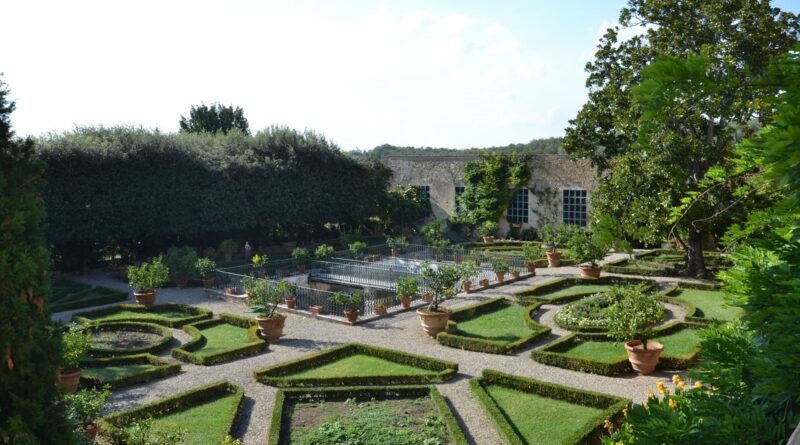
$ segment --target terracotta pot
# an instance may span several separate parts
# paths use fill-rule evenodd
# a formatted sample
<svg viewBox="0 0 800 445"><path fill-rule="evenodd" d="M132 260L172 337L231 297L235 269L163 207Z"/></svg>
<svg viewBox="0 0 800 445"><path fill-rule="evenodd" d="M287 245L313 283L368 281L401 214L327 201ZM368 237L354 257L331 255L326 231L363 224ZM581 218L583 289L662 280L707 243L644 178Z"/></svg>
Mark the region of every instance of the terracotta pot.
<svg viewBox="0 0 800 445"><path fill-rule="evenodd" d="M653 341L648 341L646 350L642 348L642 342L639 340L632 340L625 343L625 347L627 351L628 357L633 369L640 374L645 375L652 373L655 369L658 363L660 355L664 348L663 344Z"/></svg>
<svg viewBox="0 0 800 445"><path fill-rule="evenodd" d="M466 281L462 283L462 287L464 292L469 293L471 289L472 283L471 281Z"/></svg>
<svg viewBox="0 0 800 445"><path fill-rule="evenodd" d="M236 295L236 288L234 287L225 287L224 290L225 293L231 295Z"/></svg>
<svg viewBox="0 0 800 445"><path fill-rule="evenodd" d="M375 305L374 311L376 315L382 316L387 314L387 310L386 306L380 305L376 306Z"/></svg>
<svg viewBox="0 0 800 445"><path fill-rule="evenodd" d="M344 312L347 319L349 323L354 324L357 320L359 315L359 311L354 309L350 309L352 310L345 310Z"/></svg>
<svg viewBox="0 0 800 445"><path fill-rule="evenodd" d="M273 318L258 315L256 319L260 329L262 336L271 342L276 342L282 337L286 318L282 316L274 317Z"/></svg>
<svg viewBox="0 0 800 445"><path fill-rule="evenodd" d="M446 329L450 314L447 312L429 312L429 311L420 309L415 312L419 316L423 331L434 338L438 333L442 332Z"/></svg>
<svg viewBox="0 0 800 445"><path fill-rule="evenodd" d="M306 272L306 265L298 265L298 272L302 274Z"/></svg>
<svg viewBox="0 0 800 445"><path fill-rule="evenodd" d="M505 274L503 273L496 273L496 278L499 283L503 283L504 281Z"/></svg>
<svg viewBox="0 0 800 445"><path fill-rule="evenodd" d="M427 303L429 303L433 301L433 296L430 294L426 294L422 296L422 300Z"/></svg>
<svg viewBox="0 0 800 445"><path fill-rule="evenodd" d="M181 288L182 289L187 287L188 285L188 278L184 277L179 277L181 278L175 278L175 283L177 288Z"/></svg>
<svg viewBox="0 0 800 445"><path fill-rule="evenodd" d="M323 307L318 305L309 305L309 311L314 314L322 314L323 312Z"/></svg>
<svg viewBox="0 0 800 445"><path fill-rule="evenodd" d="M412 299L408 297L404 297L400 299L401 304L403 308L409 308L411 304Z"/></svg>
<svg viewBox="0 0 800 445"><path fill-rule="evenodd" d="M400 251L399 249L394 248L392 249L391 250L391 255L394 257L399 257Z"/></svg>
<svg viewBox="0 0 800 445"><path fill-rule="evenodd" d="M536 270L536 266L535 263L531 262L526 264L528 273L535 275Z"/></svg>
<svg viewBox="0 0 800 445"><path fill-rule="evenodd" d="M206 278L202 279L203 285L203 286L205 289L209 289L213 288L215 279L216 278L212 277L210 278Z"/></svg>
<svg viewBox="0 0 800 445"><path fill-rule="evenodd" d="M483 287L485 287L489 285L489 280L487 279L482 279L479 281L479 285Z"/></svg>
<svg viewBox="0 0 800 445"><path fill-rule="evenodd" d="M518 279L520 276L520 272L518 271L512 271L511 274L514 279Z"/></svg>
<svg viewBox="0 0 800 445"><path fill-rule="evenodd" d="M548 267L558 267L560 263L561 253L562 252L547 252L546 254L548 262Z"/></svg>
<svg viewBox="0 0 800 445"><path fill-rule="evenodd" d="M494 236L483 236L483 242L486 243L494 243Z"/></svg>
<svg viewBox="0 0 800 445"><path fill-rule="evenodd" d="M59 368L57 375L57 380L59 384L65 391L69 393L73 393L77 392L79 382L81 374L81 369L65 369Z"/></svg>
<svg viewBox="0 0 800 445"><path fill-rule="evenodd" d="M602 267L582 266L579 267L580 276L583 278L599 278L602 270Z"/></svg>
<svg viewBox="0 0 800 445"><path fill-rule="evenodd" d="M150 305L154 304L156 300L157 290L148 290L150 291L138 292L134 292L134 297L137 304Z"/></svg>
<svg viewBox="0 0 800 445"><path fill-rule="evenodd" d="M95 439L98 433L99 429L97 425L94 421L91 421L85 425L84 426L84 434L90 439Z"/></svg>
<svg viewBox="0 0 800 445"><path fill-rule="evenodd" d="M296 305L296 299L286 299L285 301L287 308L292 309L294 309Z"/></svg>

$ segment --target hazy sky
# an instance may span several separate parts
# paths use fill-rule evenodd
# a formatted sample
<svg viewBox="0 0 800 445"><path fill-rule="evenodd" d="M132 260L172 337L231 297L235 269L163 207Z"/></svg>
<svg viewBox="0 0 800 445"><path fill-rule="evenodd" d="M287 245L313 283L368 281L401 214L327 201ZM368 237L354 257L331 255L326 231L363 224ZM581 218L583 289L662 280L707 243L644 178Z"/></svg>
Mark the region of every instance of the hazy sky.
<svg viewBox="0 0 800 445"><path fill-rule="evenodd" d="M179 119L193 104L219 102L243 107L252 131L274 124L317 130L347 149L368 149L380 144L456 147L501 145L560 134L586 98L584 65L591 58L600 33L615 22L625 0L431 1L128 1L71 1L1 0L0 69L18 107L11 120L19 136L69 130L76 125L140 125L168 132L177 131ZM781 8L797 11L800 0L776 1Z"/></svg>

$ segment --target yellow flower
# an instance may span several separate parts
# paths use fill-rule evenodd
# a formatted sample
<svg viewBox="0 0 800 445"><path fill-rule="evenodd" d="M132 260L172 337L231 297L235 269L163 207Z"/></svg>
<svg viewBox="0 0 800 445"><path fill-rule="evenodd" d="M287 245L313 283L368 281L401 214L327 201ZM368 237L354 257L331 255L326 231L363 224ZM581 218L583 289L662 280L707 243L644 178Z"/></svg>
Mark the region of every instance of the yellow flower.
<svg viewBox="0 0 800 445"><path fill-rule="evenodd" d="M697 381L699 382L695 382L694 387L696 389L701 389L702 387L702 386L701 382Z"/></svg>
<svg viewBox="0 0 800 445"><path fill-rule="evenodd" d="M681 389L682 391L685 387L685 382L683 381L679 381L677 384L677 388Z"/></svg>
<svg viewBox="0 0 800 445"><path fill-rule="evenodd" d="M649 406L647 402L645 402L642 406L647 410L649 411Z"/></svg>
<svg viewBox="0 0 800 445"><path fill-rule="evenodd" d="M660 393L664 393L665 389L665 386L663 382L658 382L657 385L657 389Z"/></svg>
<svg viewBox="0 0 800 445"><path fill-rule="evenodd" d="M651 392L653 391L648 389L647 396L648 399L654 398L655 397L653 392Z"/></svg>
<svg viewBox="0 0 800 445"><path fill-rule="evenodd" d="M677 403L674 399L670 399L669 402L669 407L672 409L676 409L677 407Z"/></svg>
<svg viewBox="0 0 800 445"><path fill-rule="evenodd" d="M672 376L672 380L673 384L677 384L680 380L680 376L677 374L676 374Z"/></svg>
<svg viewBox="0 0 800 445"><path fill-rule="evenodd" d="M666 396L669 396L670 392L671 391L667 388L664 388L663 394Z"/></svg>
<svg viewBox="0 0 800 445"><path fill-rule="evenodd" d="M624 445L623 441L617 441L616 443L615 441L615 445Z"/></svg>
<svg viewBox="0 0 800 445"><path fill-rule="evenodd" d="M622 412L625 418L626 417L627 417L628 412L628 408L626 407L627 408L623 408Z"/></svg>
<svg viewBox="0 0 800 445"><path fill-rule="evenodd" d="M610 430L611 430L613 426L612 422L608 419L606 419L603 425L605 429Z"/></svg>

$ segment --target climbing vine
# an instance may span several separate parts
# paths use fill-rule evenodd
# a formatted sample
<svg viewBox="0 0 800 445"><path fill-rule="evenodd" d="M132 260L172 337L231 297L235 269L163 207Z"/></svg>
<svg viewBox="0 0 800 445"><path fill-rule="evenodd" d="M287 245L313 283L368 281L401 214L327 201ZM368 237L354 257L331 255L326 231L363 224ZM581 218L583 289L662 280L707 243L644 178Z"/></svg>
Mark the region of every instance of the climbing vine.
<svg viewBox="0 0 800 445"><path fill-rule="evenodd" d="M466 164L464 170L465 189L460 198L459 212L457 218L459 222L464 223L473 228L487 221L497 222L510 204L515 192L521 188L526 186L530 178L529 156L518 157L514 154L509 155L493 153L483 153L477 159Z"/></svg>

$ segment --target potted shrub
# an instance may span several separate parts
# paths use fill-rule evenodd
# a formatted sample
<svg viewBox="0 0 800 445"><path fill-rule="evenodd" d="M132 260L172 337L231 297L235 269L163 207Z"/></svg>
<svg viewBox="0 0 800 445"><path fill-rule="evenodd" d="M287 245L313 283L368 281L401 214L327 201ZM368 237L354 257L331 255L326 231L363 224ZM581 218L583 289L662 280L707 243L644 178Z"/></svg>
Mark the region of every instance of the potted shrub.
<svg viewBox="0 0 800 445"><path fill-rule="evenodd" d="M95 421L99 416L106 405L111 394L109 385L107 385L100 389L86 389L70 394L64 395L64 400L67 410L67 415L77 429L81 429L84 433L86 437L92 440L97 436L98 428Z"/></svg>
<svg viewBox="0 0 800 445"><path fill-rule="evenodd" d="M179 248L174 246L169 248L162 260L169 270L170 276L178 288L187 288L189 278L196 274L196 264L198 259L195 250L188 246L184 246Z"/></svg>
<svg viewBox="0 0 800 445"><path fill-rule="evenodd" d="M396 298L400 301L403 308L409 308L413 297L417 294L419 287L416 279L412 276L404 276L397 280L396 285Z"/></svg>
<svg viewBox="0 0 800 445"><path fill-rule="evenodd" d="M481 287L485 287L489 286L489 279L485 278L483 278L479 280L479 284Z"/></svg>
<svg viewBox="0 0 800 445"><path fill-rule="evenodd" d="M307 249L301 247L297 247L292 251L291 255L296 261L299 273L305 273L307 265L310 260L310 254Z"/></svg>
<svg viewBox="0 0 800 445"><path fill-rule="evenodd" d="M262 336L271 342L275 342L283 336L283 331L286 317L282 314L275 312L281 301L282 294L280 293L278 285L272 284L267 284L267 280L246 276L242 280L247 296L248 312L257 314L256 319Z"/></svg>
<svg viewBox="0 0 800 445"><path fill-rule="evenodd" d="M492 265L492 269L496 276L498 283L503 283L504 281L505 274L509 272L510 268L506 262L502 261L497 261Z"/></svg>
<svg viewBox="0 0 800 445"><path fill-rule="evenodd" d="M267 262L270 260L266 254L260 255L255 253L251 260L253 267L257 271L260 278L266 278L267 274Z"/></svg>
<svg viewBox="0 0 800 445"><path fill-rule="evenodd" d="M348 245L349 249L355 259L360 258L367 248L367 244L362 241L356 241Z"/></svg>
<svg viewBox="0 0 800 445"><path fill-rule="evenodd" d="M587 229L575 232L570 240L569 245L574 255L580 263L585 263L580 265L580 275L585 278L599 278L602 269L597 262L605 258L611 245L597 234Z"/></svg>
<svg viewBox="0 0 800 445"><path fill-rule="evenodd" d="M359 314L359 307L363 300L363 294L360 292L356 292L349 294L342 292L336 292L332 298L334 302L343 306L345 315L349 323L353 324L357 321Z"/></svg>
<svg viewBox="0 0 800 445"><path fill-rule="evenodd" d="M309 312L313 313L314 314L321 314L324 312L323 307L324 306L318 305L309 305Z"/></svg>
<svg viewBox="0 0 800 445"><path fill-rule="evenodd" d="M57 378L60 385L69 393L76 393L81 373L80 364L86 357L91 345L91 333L77 325L69 325L67 330L62 337L62 358L61 362L62 366L58 369Z"/></svg>
<svg viewBox="0 0 800 445"><path fill-rule="evenodd" d="M280 281L278 284L278 289L288 309L294 309L296 305L296 293L297 288L296 284L288 281Z"/></svg>
<svg viewBox="0 0 800 445"><path fill-rule="evenodd" d="M574 230L567 224L558 225L552 224L544 224L539 230L539 234L542 240L542 244L546 249L546 254L548 262L548 267L558 267L560 263L560 259L562 254L558 249L559 246L568 243Z"/></svg>
<svg viewBox="0 0 800 445"><path fill-rule="evenodd" d="M511 274L514 279L518 279L520 277L521 273L521 271L520 270L516 268L512 268L511 270Z"/></svg>
<svg viewBox="0 0 800 445"><path fill-rule="evenodd" d="M439 264L435 267L430 262L426 261L422 265L422 275L430 289L432 290L433 298L429 306L425 308L419 309L416 312L420 319L423 330L429 335L433 337L446 329L450 314L448 310L439 307L440 302L444 299L454 296L457 292L456 285L463 279L461 270L458 266L447 264Z"/></svg>
<svg viewBox="0 0 800 445"><path fill-rule="evenodd" d="M128 280L130 285L134 290L135 301L139 304L152 305L156 302L157 289L163 286L169 280L169 270L163 263L160 256L154 259L151 263L144 262L139 266L130 266L128 269Z"/></svg>
<svg viewBox="0 0 800 445"><path fill-rule="evenodd" d="M482 237L484 243L493 243L495 239L495 236L498 230L498 226L496 222L492 221L485 221L479 228L479 232Z"/></svg>
<svg viewBox="0 0 800 445"><path fill-rule="evenodd" d="M540 255L540 247L533 243L525 243L522 247L524 257L528 273L535 275L536 269L536 261Z"/></svg>
<svg viewBox="0 0 800 445"><path fill-rule="evenodd" d="M394 237L386 237L386 242L389 247L391 251L391 255L394 257L398 257L402 249L408 246L408 240L403 236L398 236Z"/></svg>
<svg viewBox="0 0 800 445"><path fill-rule="evenodd" d="M326 260L330 258L335 252L334 248L326 244L321 244L316 248L314 256L316 260Z"/></svg>
<svg viewBox="0 0 800 445"><path fill-rule="evenodd" d="M382 304L376 304L374 308L374 313L377 315L382 316L387 314L387 309L386 305Z"/></svg>
<svg viewBox="0 0 800 445"><path fill-rule="evenodd" d="M649 374L654 371L664 347L661 343L649 339L653 337L653 325L664 317L664 308L660 303L655 294L648 295L644 286L639 286L622 286L614 288L611 293L620 294L616 301L607 311L609 321L608 334L617 341L624 341L629 360L634 370L641 374Z"/></svg>
<svg viewBox="0 0 800 445"><path fill-rule="evenodd" d="M478 270L477 266L474 265L474 262L468 261L457 264L460 268L462 279L462 289L468 294L471 290L472 282L471 280L473 276L477 274Z"/></svg>
<svg viewBox="0 0 800 445"><path fill-rule="evenodd" d="M216 267L216 263L212 259L208 258L199 258L195 264L195 268L203 283L204 288L208 289L213 288L215 279L213 274Z"/></svg>
<svg viewBox="0 0 800 445"><path fill-rule="evenodd" d="M232 239L224 239L220 244L218 250L223 254L225 261L230 261L238 249L238 244Z"/></svg>

